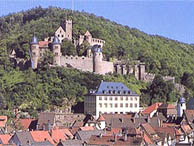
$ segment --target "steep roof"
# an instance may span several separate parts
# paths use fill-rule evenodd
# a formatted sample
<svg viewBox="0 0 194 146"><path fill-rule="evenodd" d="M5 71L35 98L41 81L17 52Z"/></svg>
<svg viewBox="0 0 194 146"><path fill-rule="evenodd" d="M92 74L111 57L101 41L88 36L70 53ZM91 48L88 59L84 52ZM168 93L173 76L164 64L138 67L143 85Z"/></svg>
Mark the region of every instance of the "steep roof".
<svg viewBox="0 0 194 146"><path fill-rule="evenodd" d="M91 130L89 131L78 131L77 133L83 142L84 141L88 141L92 135L98 135L106 133L102 130Z"/></svg>
<svg viewBox="0 0 194 146"><path fill-rule="evenodd" d="M156 132L153 128L149 123L146 123L142 124L142 126L147 133L151 136L155 134L156 134Z"/></svg>
<svg viewBox="0 0 194 146"><path fill-rule="evenodd" d="M150 114L155 110L157 110L160 105L161 105L163 104L158 102L154 104L153 104L145 109L142 113L145 114Z"/></svg>
<svg viewBox="0 0 194 146"><path fill-rule="evenodd" d="M104 117L101 115L100 115L98 119L96 120L100 122L101 121L105 121Z"/></svg>
<svg viewBox="0 0 194 146"><path fill-rule="evenodd" d="M85 34L83 35L88 36L92 36L91 33L87 30Z"/></svg>
<svg viewBox="0 0 194 146"><path fill-rule="evenodd" d="M11 140L14 141L14 139L11 139L15 136L17 136L18 139L21 144L21 145L25 145L29 143L34 143L35 142L32 136L29 131L23 131L21 132L17 132L13 135L9 141Z"/></svg>
<svg viewBox="0 0 194 146"><path fill-rule="evenodd" d="M15 122L17 126L21 126L22 130L32 129L36 126L34 124L36 120L34 119L19 119Z"/></svg>
<svg viewBox="0 0 194 146"><path fill-rule="evenodd" d="M45 141L41 142L35 142L30 145L31 146L53 146L53 144L52 144L48 141Z"/></svg>
<svg viewBox="0 0 194 146"><path fill-rule="evenodd" d="M61 140L64 141L70 138L71 140L73 137L73 136L69 130L67 129L53 129L55 130L51 130L51 136L55 143L57 143Z"/></svg>
<svg viewBox="0 0 194 146"><path fill-rule="evenodd" d="M58 144L60 144L64 146L84 146L82 144L82 140L65 140L67 141L63 141Z"/></svg>
<svg viewBox="0 0 194 146"><path fill-rule="evenodd" d="M47 140L52 144L54 144L54 142L48 132L49 131L30 131L30 133L32 136L35 142L42 142L46 140Z"/></svg>
<svg viewBox="0 0 194 146"><path fill-rule="evenodd" d="M0 138L1 144L8 144L9 139L10 141L11 135L7 134L3 134L5 135L0 135Z"/></svg>
<svg viewBox="0 0 194 146"><path fill-rule="evenodd" d="M90 126L86 126L84 127L80 127L80 130L83 131L95 130L94 127Z"/></svg>
<svg viewBox="0 0 194 146"><path fill-rule="evenodd" d="M93 93L90 94L103 95L130 95L137 96L137 94L129 89L129 88L122 83L118 82L103 82L105 81L101 82L98 88L98 90Z"/></svg>
<svg viewBox="0 0 194 146"><path fill-rule="evenodd" d="M48 47L49 42L47 41L39 41L39 47Z"/></svg>

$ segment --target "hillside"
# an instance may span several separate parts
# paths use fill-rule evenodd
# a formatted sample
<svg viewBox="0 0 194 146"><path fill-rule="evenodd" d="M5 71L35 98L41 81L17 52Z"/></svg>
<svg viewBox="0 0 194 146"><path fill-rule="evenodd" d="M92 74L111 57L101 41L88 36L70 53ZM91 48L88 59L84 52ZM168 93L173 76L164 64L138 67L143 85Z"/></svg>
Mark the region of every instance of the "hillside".
<svg viewBox="0 0 194 146"><path fill-rule="evenodd" d="M106 41L106 45L103 50L107 57L127 58L131 60L135 59L139 59L146 62L148 71L156 73L160 72L164 75L178 76L182 76L184 72L193 72L194 64L194 53L193 48L194 46L182 43L162 37L158 36L154 36L148 35L136 29L125 26L120 25L103 18L104 17L96 17L95 15L91 14L76 12L72 16L71 11L65 10L58 8L53 8L43 9L39 7L28 11L10 15L5 17L0 18L0 37L3 43L5 39L8 49L18 48L23 52L24 52L23 56L28 58L28 44L31 38L34 33L41 39L49 36L53 34L59 25L63 23L66 17L72 17L73 20L73 35L75 38L81 33L83 34L88 29L92 34L95 37L104 39Z"/></svg>
<svg viewBox="0 0 194 146"><path fill-rule="evenodd" d="M29 59L29 43L34 33L38 36L39 40L52 35L56 30L60 24L62 24L67 17L73 19L73 37L77 38L80 33L84 33L88 29L94 37L104 39L106 42L103 52L109 60L115 58L129 60L139 59L147 64L147 71L164 75L176 76L179 81L184 72L193 73L194 63L194 53L193 48L194 46L182 43L162 37L148 35L136 29L114 23L102 17L97 17L92 14L77 12L71 13L71 11L58 8L53 8L43 9L40 7L27 11L13 14L0 18L0 78L0 104L4 105L3 109L8 109L19 108L23 110L31 112L31 114L37 110L39 111L52 108L56 106L63 108L67 100L73 103L83 100L83 96L90 88L94 88L101 80L116 81L120 81L124 83L133 90L140 94L140 89L145 89L147 84L135 80L134 77L126 76L111 75L106 77L81 72L76 70L72 70L61 68L52 68L44 67L34 71L30 69L21 72L18 68L14 68L12 63L9 60L8 54L14 49L20 53L18 57L22 58Z"/></svg>

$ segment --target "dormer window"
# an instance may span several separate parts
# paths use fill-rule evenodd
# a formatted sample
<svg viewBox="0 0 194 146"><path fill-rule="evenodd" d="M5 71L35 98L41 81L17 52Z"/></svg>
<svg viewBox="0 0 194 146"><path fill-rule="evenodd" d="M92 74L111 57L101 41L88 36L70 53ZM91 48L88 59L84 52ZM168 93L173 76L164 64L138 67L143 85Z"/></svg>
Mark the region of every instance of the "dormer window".
<svg viewBox="0 0 194 146"><path fill-rule="evenodd" d="M126 91L123 91L124 94L126 94Z"/></svg>
<svg viewBox="0 0 194 146"><path fill-rule="evenodd" d="M128 91L128 94L130 94L130 91Z"/></svg>
<svg viewBox="0 0 194 146"><path fill-rule="evenodd" d="M109 94L112 94L112 92L113 91L109 90Z"/></svg>
<svg viewBox="0 0 194 146"><path fill-rule="evenodd" d="M115 92L117 91L113 90L113 94L117 93Z"/></svg>
<svg viewBox="0 0 194 146"><path fill-rule="evenodd" d="M121 91L119 89L118 94L121 94Z"/></svg>
<svg viewBox="0 0 194 146"><path fill-rule="evenodd" d="M105 90L102 91L104 95L106 92Z"/></svg>

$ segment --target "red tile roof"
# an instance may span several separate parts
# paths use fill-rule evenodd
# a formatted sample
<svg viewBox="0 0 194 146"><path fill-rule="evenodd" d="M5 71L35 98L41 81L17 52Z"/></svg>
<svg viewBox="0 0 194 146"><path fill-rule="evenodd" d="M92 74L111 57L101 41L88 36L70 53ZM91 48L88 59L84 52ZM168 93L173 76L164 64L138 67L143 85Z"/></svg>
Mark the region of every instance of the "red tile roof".
<svg viewBox="0 0 194 146"><path fill-rule="evenodd" d="M55 130L51 130L51 136L55 143L57 143L61 140L60 139L63 141L65 141L70 138L71 140L73 137L73 136L69 130L67 129L53 129Z"/></svg>
<svg viewBox="0 0 194 146"><path fill-rule="evenodd" d="M2 142L2 144L8 144L9 139L10 141L11 135L7 134L3 134L5 135L0 135L0 138Z"/></svg>
<svg viewBox="0 0 194 146"><path fill-rule="evenodd" d="M96 120L100 122L102 121L105 121L104 117L101 115L100 115L98 119Z"/></svg>
<svg viewBox="0 0 194 146"><path fill-rule="evenodd" d="M20 120L16 121L16 125L23 127L22 128L22 130L26 130L29 129L31 122L35 120L33 119L18 119Z"/></svg>
<svg viewBox="0 0 194 146"><path fill-rule="evenodd" d="M144 140L147 145L151 145L154 144L152 140L150 139L148 135L144 133L144 137L143 138Z"/></svg>
<svg viewBox="0 0 194 146"><path fill-rule="evenodd" d="M110 130L106 130L106 132L105 136L111 136L115 134L119 134L122 133L122 129L120 128L111 128Z"/></svg>
<svg viewBox="0 0 194 146"><path fill-rule="evenodd" d="M162 103L156 103L146 108L142 113L145 114L151 114L155 109L156 111L161 104L162 106Z"/></svg>
<svg viewBox="0 0 194 146"><path fill-rule="evenodd" d="M47 140L52 144L54 144L54 142L48 132L49 131L30 131L31 134L35 142L42 142L46 140Z"/></svg>
<svg viewBox="0 0 194 146"><path fill-rule="evenodd" d="M0 116L0 127L5 127L5 126L7 122L7 116Z"/></svg>
<svg viewBox="0 0 194 146"><path fill-rule="evenodd" d="M39 47L48 47L49 42L47 41L40 41L39 43Z"/></svg>
<svg viewBox="0 0 194 146"><path fill-rule="evenodd" d="M91 126L86 126L84 127L80 127L80 130L83 131L95 130L95 128Z"/></svg>

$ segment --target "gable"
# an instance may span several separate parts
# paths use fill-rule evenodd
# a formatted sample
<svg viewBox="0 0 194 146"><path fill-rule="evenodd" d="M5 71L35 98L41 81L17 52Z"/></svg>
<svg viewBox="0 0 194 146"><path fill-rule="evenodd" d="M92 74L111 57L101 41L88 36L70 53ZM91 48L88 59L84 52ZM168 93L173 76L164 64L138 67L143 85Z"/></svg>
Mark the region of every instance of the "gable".
<svg viewBox="0 0 194 146"><path fill-rule="evenodd" d="M64 30L61 25L56 31L55 34L63 34L64 36L65 32Z"/></svg>

